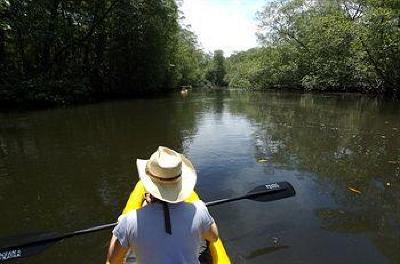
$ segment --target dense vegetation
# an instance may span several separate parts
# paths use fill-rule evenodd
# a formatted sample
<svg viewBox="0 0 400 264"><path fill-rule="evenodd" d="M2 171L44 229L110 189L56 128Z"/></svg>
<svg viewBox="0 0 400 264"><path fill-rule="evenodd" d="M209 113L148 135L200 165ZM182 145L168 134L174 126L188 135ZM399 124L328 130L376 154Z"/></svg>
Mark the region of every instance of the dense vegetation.
<svg viewBox="0 0 400 264"><path fill-rule="evenodd" d="M226 60L221 50L215 51L213 59L199 48L196 35L180 22L179 0L155 0L151 1L107 0L92 1L78 0L0 0L0 106L26 104L42 105L61 104L98 100L104 98L121 97L166 92L184 85L201 86L205 84L245 88L292 88L310 90L358 91L390 97L398 97L400 93L400 3L396 0L339 0L335 1L285 0L270 2L258 13L261 29L259 37L264 46L235 54Z"/></svg>
<svg viewBox="0 0 400 264"><path fill-rule="evenodd" d="M198 48L196 36L180 23L178 5L175 0L139 0L135 1L123 0L102 0L96 1L74 0L0 0L0 105L35 104L60 104L150 93L164 92L186 84L197 85L203 80L205 74L202 70L210 58Z"/></svg>
<svg viewBox="0 0 400 264"><path fill-rule="evenodd" d="M262 30L259 35L260 41L264 44L262 48L257 48L235 54L227 60L227 74L225 78L231 87L250 88L293 88L311 90L355 91L390 97L400 97L400 2L396 0L339 0L335 1L325 0L316 1L306 0L282 0L269 3L258 15Z"/></svg>
<svg viewBox="0 0 400 264"><path fill-rule="evenodd" d="M215 50L214 53L213 61L209 63L209 66L206 72L205 78L210 84L214 86L221 87L226 86L227 84L224 79L225 75L226 75L225 62L224 52L221 50Z"/></svg>

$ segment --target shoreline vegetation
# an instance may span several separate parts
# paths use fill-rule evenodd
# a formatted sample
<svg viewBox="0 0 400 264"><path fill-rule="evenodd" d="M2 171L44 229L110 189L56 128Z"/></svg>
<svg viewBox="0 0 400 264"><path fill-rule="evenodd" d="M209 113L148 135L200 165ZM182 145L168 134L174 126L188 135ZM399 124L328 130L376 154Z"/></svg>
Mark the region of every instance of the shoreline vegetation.
<svg viewBox="0 0 400 264"><path fill-rule="evenodd" d="M188 26L182 24L182 15L179 11L180 1L170 0L138 1L117 0L82 1L40 0L1 0L0 5L0 105L8 107L29 105L46 106L70 104L166 93L185 85L199 86L205 78L206 71L210 67L211 57L200 49L196 36Z"/></svg>
<svg viewBox="0 0 400 264"><path fill-rule="evenodd" d="M269 2L257 15L260 27L259 39L264 45L260 48L255 48L235 54L228 59L226 79L230 87L278 88L283 87L297 89L305 91L324 91L357 92L380 97L393 98L398 98L400 94L400 7L399 1L393 0L384 1L378 0L359 0L349 1L345 0L331 1L286 0Z"/></svg>
<svg viewBox="0 0 400 264"><path fill-rule="evenodd" d="M329 1L289 0L266 2L266 6L257 13L260 29L258 36L262 47L235 53L226 59L220 49L209 55L201 49L196 36L188 25L184 25L182 14L179 10L182 0L129 1L125 0L76 1L46 0L1 0L0 5L0 109L42 107L86 103L122 98L152 96L177 91L183 86L202 87L222 87L259 90L266 89L285 90L289 89L310 92L352 92L387 98L400 98L400 4L395 0L383 1L379 0Z"/></svg>

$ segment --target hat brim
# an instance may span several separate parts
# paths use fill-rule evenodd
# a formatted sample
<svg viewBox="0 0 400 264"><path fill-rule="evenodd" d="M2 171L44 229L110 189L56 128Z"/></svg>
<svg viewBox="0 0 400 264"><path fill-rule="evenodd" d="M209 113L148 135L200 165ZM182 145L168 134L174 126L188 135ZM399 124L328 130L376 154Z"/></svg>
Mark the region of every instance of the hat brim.
<svg viewBox="0 0 400 264"><path fill-rule="evenodd" d="M172 183L163 183L154 179L146 173L146 165L148 160L137 159L136 163L138 171L139 177L146 191L153 195L157 199L171 203L177 203L183 201L188 198L194 189L197 179L197 175L193 166L191 162L182 155L182 173L178 180Z"/></svg>

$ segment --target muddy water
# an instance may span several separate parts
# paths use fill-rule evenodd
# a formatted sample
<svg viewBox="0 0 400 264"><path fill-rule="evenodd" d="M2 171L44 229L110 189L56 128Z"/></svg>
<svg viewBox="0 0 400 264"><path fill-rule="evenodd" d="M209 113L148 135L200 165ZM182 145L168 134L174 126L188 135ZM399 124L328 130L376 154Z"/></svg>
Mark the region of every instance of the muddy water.
<svg viewBox="0 0 400 264"><path fill-rule="evenodd" d="M185 97L174 95L164 98L131 100L41 111L0 113L0 236L47 231L65 232L115 221L137 179L137 173L133 161L137 158L146 158L160 145L165 145L183 152L194 162L199 174L197 189L204 201L240 195L258 185L278 181L290 181L298 192L296 197L268 203L241 201L209 209L219 225L221 235L228 251L235 263L400 263L400 107L398 103L386 102L355 95L314 95L268 92L219 91L215 92L194 92ZM27 259L20 263L103 263L109 233L105 231L63 241L38 256Z"/></svg>

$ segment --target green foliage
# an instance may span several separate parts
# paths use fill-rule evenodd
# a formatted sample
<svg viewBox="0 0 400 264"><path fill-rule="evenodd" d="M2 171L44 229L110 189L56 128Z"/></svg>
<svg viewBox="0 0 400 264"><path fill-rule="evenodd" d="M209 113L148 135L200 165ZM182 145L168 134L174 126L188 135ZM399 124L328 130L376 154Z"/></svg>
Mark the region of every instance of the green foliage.
<svg viewBox="0 0 400 264"><path fill-rule="evenodd" d="M252 49L245 52L241 52L233 55L227 60L227 73L224 80L228 83L229 87L236 88L243 88L247 89L252 88L259 88L259 83L257 82L260 68L262 62L263 54L262 50L258 49Z"/></svg>
<svg viewBox="0 0 400 264"><path fill-rule="evenodd" d="M377 0L363 1L327 1L286 0L269 3L258 15L263 32L259 36L260 41L264 43L264 47L259 49L246 51L235 55L228 59L228 68L227 79L231 87L246 86L253 88L284 87L312 90L358 91L393 97L400 96L400 74L398 70L400 66L400 6L397 1L381 1Z"/></svg>
<svg viewBox="0 0 400 264"><path fill-rule="evenodd" d="M198 84L202 76L201 64L205 56L198 47L196 37L193 33L179 25L179 15L177 3L173 0L136 1L122 0L74 1L48 0L0 0L0 103L5 104L58 104L88 101L117 96L129 96L170 91L178 85Z"/></svg>
<svg viewBox="0 0 400 264"><path fill-rule="evenodd" d="M205 78L214 85L220 87L225 86L227 85L224 79L226 73L225 64L225 59L224 54L222 50L215 50L214 52L213 61L206 73L206 74Z"/></svg>
<svg viewBox="0 0 400 264"><path fill-rule="evenodd" d="M202 85L204 78L204 69L209 59L199 47L196 35L187 28L182 28L179 32L179 36L178 40L176 44L176 51L175 56L173 62L173 72L176 77L177 86L185 86L189 85L197 87Z"/></svg>

